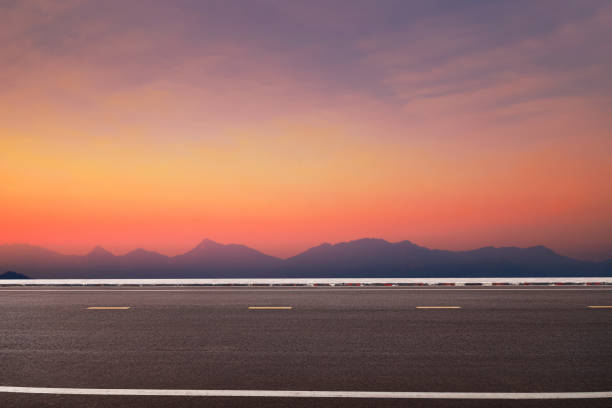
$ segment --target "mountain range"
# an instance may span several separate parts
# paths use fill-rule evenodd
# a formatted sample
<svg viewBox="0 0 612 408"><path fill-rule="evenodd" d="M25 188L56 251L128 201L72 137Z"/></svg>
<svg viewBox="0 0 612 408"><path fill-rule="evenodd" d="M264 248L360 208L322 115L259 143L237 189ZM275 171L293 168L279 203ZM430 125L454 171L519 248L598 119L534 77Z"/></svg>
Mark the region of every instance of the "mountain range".
<svg viewBox="0 0 612 408"><path fill-rule="evenodd" d="M115 255L99 246L86 255L65 255L40 247L24 244L0 245L0 271L13 270L32 278L46 279L53 278L259 278L308 277L329 278L354 277L452 277L591 276L612 276L612 260L601 262L582 261L563 256L544 246L535 246L526 248L510 247L485 247L468 251L455 251L431 249L406 241L392 243L381 239L367 238L334 244L326 243L309 249L295 256L285 259L270 256L248 247L235 244L222 244L206 239L186 253L172 257L139 248L123 255Z"/></svg>

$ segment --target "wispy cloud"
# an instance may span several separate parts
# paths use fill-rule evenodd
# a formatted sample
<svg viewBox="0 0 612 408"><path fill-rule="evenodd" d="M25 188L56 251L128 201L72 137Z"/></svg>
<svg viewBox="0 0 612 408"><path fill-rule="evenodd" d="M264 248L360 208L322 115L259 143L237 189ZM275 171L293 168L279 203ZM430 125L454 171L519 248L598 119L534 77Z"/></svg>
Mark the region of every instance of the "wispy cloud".
<svg viewBox="0 0 612 408"><path fill-rule="evenodd" d="M457 21L457 16L444 16L402 33L397 33L385 40L364 41L362 47L366 54L365 63L378 68L382 76L381 83L390 90L413 119L435 119L476 114L479 120L518 120L523 116L531 118L535 115L564 113L563 107L570 103L591 104L591 108L606 113L612 98L612 86L608 73L612 63L612 48L607 40L612 34L612 8L605 5L576 20L564 20L537 35L519 35L511 41L496 41L489 37L491 27L474 26L463 20ZM492 19L501 25L491 31L521 30L521 25L512 20L508 23L493 14ZM554 101L558 101L560 111L555 110Z"/></svg>

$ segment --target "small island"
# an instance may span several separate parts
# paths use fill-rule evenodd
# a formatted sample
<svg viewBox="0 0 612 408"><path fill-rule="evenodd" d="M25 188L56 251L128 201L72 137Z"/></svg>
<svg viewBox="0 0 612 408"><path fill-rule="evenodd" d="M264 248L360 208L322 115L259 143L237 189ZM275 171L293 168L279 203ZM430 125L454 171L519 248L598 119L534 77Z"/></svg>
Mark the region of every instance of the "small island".
<svg viewBox="0 0 612 408"><path fill-rule="evenodd" d="M0 274L0 279L29 279L29 277L25 275L12 271L7 271L7 272Z"/></svg>

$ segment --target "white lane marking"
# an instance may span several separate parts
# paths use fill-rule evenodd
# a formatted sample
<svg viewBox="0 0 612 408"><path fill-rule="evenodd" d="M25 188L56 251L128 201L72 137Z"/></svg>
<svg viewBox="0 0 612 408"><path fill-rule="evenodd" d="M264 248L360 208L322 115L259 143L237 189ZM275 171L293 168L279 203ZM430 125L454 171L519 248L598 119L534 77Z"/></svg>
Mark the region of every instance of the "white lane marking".
<svg viewBox="0 0 612 408"><path fill-rule="evenodd" d="M70 288L62 289L28 289L24 288L6 289L0 289L0 292L13 292L17 293L22 292L309 292L318 293L343 291L347 292L360 291L459 291L552 291L556 292L563 291L591 291L598 292L612 291L612 288L592 288L587 287L570 289L566 288L535 288L531 289L521 288L506 288L492 289L484 288L480 289L451 287L447 288L400 288L396 287L382 288L328 288L320 287L308 289L278 289L271 287L268 289L252 289L248 288L240 289L227 289L223 287L212 289L109 289L74 289Z"/></svg>
<svg viewBox="0 0 612 408"><path fill-rule="evenodd" d="M52 388L0 386L0 393L54 394L71 395L110 395L133 396L197 396L220 397L271 397L294 398L298 397L307 398L362 398L379 399L383 398L404 399L494 399L515 400L570 399L612 398L612 391L600 392L562 392L536 393L464 392L383 392L361 391L300 391L284 390L280 391L270 390L184 390L162 389L119 389L79 388Z"/></svg>

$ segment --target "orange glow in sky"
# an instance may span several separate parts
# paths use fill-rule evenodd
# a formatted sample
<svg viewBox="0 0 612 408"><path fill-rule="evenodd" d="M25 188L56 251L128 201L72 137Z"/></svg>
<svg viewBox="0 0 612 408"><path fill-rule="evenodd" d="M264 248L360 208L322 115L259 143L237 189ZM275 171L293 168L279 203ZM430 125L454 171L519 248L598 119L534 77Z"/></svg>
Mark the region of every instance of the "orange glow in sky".
<svg viewBox="0 0 612 408"><path fill-rule="evenodd" d="M411 241L432 248L469 249L487 245L545 245L569 256L597 260L612 258L612 50L612 8L610 2L585 2L582 11L551 6L555 14L539 2L527 11L501 4L482 7L478 23L473 11L431 2L366 2L360 7L347 7L354 2L252 2L239 8L204 2L151 2L145 9L136 2L23 2L0 5L3 23L0 32L0 127L0 244L24 242L68 253L85 253L97 244L119 254L140 246L167 254L184 252L206 237L225 243L241 243L284 258L317 244L369 237ZM511 15L525 12L534 17L518 29Z"/></svg>

